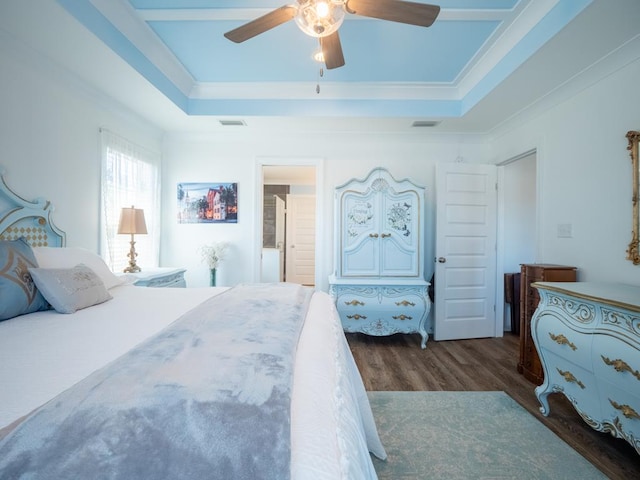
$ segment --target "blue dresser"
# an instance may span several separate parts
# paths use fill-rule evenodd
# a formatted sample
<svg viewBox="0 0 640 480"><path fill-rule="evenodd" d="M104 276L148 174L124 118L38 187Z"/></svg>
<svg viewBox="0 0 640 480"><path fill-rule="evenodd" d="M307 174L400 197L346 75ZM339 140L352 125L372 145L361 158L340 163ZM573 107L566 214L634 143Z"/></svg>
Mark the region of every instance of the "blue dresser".
<svg viewBox="0 0 640 480"><path fill-rule="evenodd" d="M532 285L539 290L540 302L531 322L532 337L538 351L544 372L544 383L534 390L541 405L540 411L546 416L550 411L547 396L558 391L566 396L580 415L592 428L626 440L640 453L640 287L621 284L582 282L537 282Z"/></svg>

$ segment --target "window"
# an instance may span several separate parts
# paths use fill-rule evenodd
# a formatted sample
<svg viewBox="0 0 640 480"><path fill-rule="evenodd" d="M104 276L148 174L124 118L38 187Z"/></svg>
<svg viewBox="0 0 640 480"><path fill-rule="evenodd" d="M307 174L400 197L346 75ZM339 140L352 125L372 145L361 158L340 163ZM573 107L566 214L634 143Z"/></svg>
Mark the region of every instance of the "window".
<svg viewBox="0 0 640 480"><path fill-rule="evenodd" d="M101 234L101 254L111 269L116 272L122 272L128 264L131 236L117 233L121 208L134 206L143 209L148 233L147 235L136 235L134 239L138 265L144 269L157 266L159 257L160 217L160 154L156 153L134 144L123 138L102 128L100 133L102 156Z"/></svg>

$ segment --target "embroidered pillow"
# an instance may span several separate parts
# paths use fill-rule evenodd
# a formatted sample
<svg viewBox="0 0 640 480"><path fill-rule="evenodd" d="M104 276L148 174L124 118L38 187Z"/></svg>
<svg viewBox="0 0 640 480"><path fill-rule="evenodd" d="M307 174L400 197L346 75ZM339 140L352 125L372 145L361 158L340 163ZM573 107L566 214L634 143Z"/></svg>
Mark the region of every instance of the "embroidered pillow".
<svg viewBox="0 0 640 480"><path fill-rule="evenodd" d="M60 248L52 247L34 247L33 252L40 268L44 268L69 269L79 264L83 264L92 269L103 282L107 290L123 283L123 279L113 274L103 259L95 253L80 247L64 247Z"/></svg>
<svg viewBox="0 0 640 480"><path fill-rule="evenodd" d="M100 277L90 268L83 264L79 264L72 268L66 269L31 268L29 271L37 287L45 298L57 312L69 314L81 309L102 303L112 298Z"/></svg>
<svg viewBox="0 0 640 480"><path fill-rule="evenodd" d="M38 266L31 247L24 238L10 241L0 241L0 321L20 315L48 309L48 305L46 301L37 289L28 270Z"/></svg>

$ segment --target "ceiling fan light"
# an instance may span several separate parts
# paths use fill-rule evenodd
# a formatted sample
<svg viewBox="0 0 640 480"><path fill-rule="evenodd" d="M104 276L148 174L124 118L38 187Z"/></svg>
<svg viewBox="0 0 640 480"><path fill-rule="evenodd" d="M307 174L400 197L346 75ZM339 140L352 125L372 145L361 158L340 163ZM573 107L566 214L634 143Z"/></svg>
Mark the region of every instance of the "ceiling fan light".
<svg viewBox="0 0 640 480"><path fill-rule="evenodd" d="M330 11L329 6L326 1L318 1L316 4L316 15L320 18L327 18L329 15Z"/></svg>
<svg viewBox="0 0 640 480"><path fill-rule="evenodd" d="M313 37L319 38L327 36L337 31L344 19L345 13L343 6L343 2L332 0L304 0L299 2L295 20L300 29L305 33Z"/></svg>

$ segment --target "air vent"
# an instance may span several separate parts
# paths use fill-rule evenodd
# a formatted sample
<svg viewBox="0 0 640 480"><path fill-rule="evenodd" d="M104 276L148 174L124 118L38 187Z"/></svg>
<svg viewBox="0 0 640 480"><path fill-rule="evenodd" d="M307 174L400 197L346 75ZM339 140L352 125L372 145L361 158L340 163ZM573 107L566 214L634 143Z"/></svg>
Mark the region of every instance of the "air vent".
<svg viewBox="0 0 640 480"><path fill-rule="evenodd" d="M435 121L431 121L423 120L421 121L415 121L412 123L412 127L432 127L436 126L441 122Z"/></svg>
<svg viewBox="0 0 640 480"><path fill-rule="evenodd" d="M242 120L219 120L220 124L224 126L246 126L246 123Z"/></svg>

